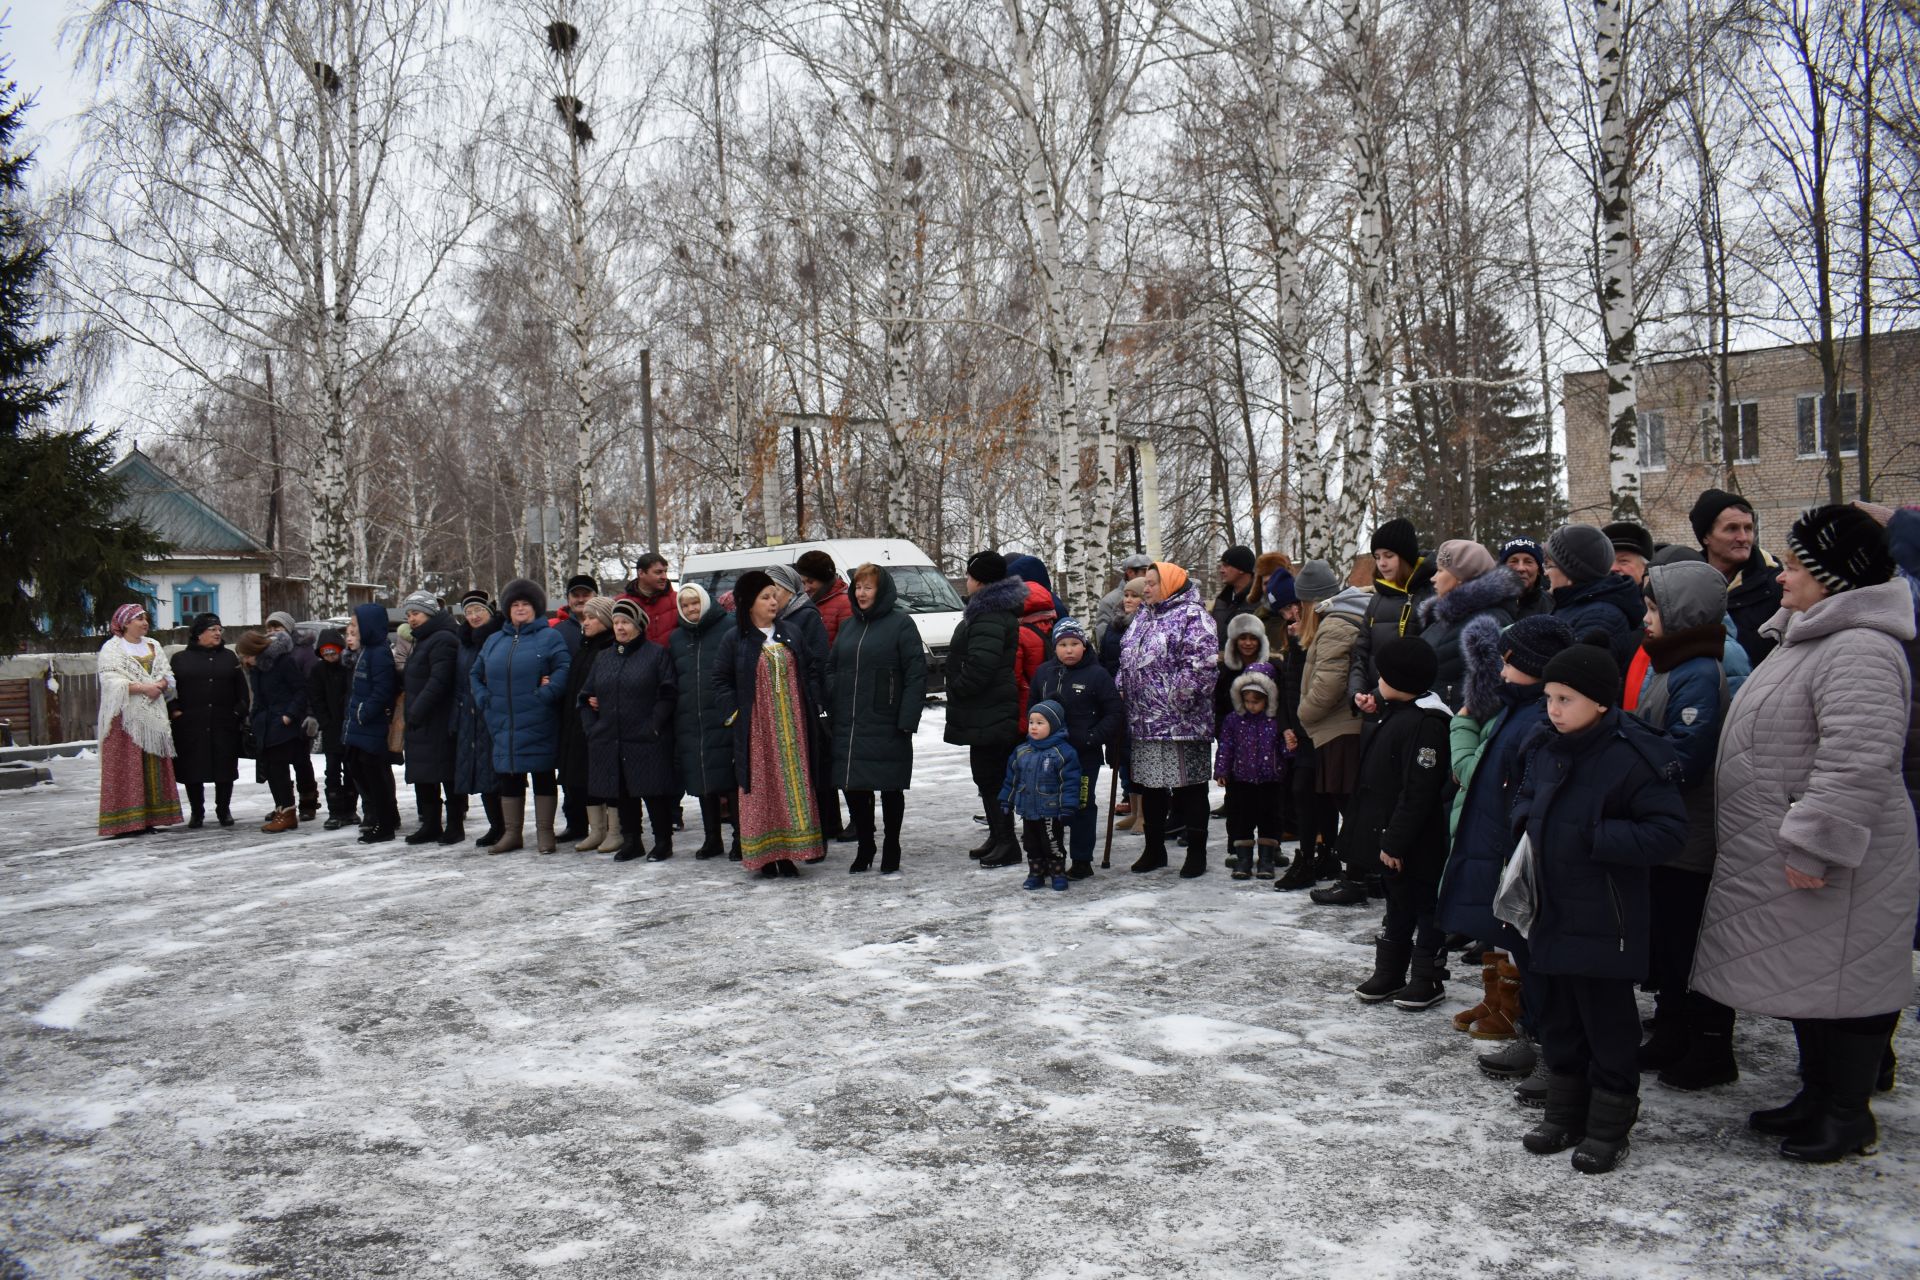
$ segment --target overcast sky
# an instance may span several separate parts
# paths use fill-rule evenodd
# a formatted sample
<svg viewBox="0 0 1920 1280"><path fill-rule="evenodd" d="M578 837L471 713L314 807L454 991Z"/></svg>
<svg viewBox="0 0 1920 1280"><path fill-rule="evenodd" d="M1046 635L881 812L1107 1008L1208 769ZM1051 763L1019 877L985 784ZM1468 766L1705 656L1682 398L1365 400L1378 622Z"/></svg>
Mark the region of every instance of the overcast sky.
<svg viewBox="0 0 1920 1280"><path fill-rule="evenodd" d="M73 119L86 103L84 95L71 76L71 52L62 52L56 40L61 23L75 11L66 0L29 0L0 9L5 15L5 33L0 35L0 45L11 60L10 75L25 93L36 97L36 106L27 116L31 142L39 144L40 182L52 180L65 170L78 138Z"/></svg>

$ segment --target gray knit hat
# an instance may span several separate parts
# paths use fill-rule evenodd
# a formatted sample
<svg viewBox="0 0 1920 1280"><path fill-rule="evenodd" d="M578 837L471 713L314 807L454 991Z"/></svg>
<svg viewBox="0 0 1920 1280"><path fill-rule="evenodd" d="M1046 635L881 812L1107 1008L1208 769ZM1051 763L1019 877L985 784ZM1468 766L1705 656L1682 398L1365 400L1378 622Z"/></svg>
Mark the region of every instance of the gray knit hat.
<svg viewBox="0 0 1920 1280"><path fill-rule="evenodd" d="M408 595L401 603L402 612L417 611L430 617L440 611L442 607L437 597L422 588Z"/></svg>
<svg viewBox="0 0 1920 1280"><path fill-rule="evenodd" d="M1615 549L1612 541L1602 529L1588 525L1568 525L1556 530L1548 537L1544 548L1548 560L1576 584L1601 580L1611 572L1615 561Z"/></svg>
<svg viewBox="0 0 1920 1280"><path fill-rule="evenodd" d="M1329 563L1324 560L1314 559L1302 566L1295 579L1296 594L1301 600L1315 603L1331 598L1341 590L1341 581Z"/></svg>

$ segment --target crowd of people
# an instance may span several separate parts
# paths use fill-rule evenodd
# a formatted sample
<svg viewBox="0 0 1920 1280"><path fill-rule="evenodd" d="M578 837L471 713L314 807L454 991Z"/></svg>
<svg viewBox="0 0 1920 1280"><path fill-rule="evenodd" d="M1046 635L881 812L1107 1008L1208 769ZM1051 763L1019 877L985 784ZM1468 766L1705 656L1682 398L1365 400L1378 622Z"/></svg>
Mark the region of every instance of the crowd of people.
<svg viewBox="0 0 1920 1280"><path fill-rule="evenodd" d="M1392 518L1373 533L1370 576L1230 546L1210 604L1182 566L1130 555L1088 622L1069 616L1039 559L981 550L966 562L966 606L947 653L945 740L966 748L986 832L969 854L983 869L1025 865L1024 889L1062 891L1096 873L1102 769L1110 771L1108 824L1143 840L1130 872L1207 875L1210 821L1225 819L1228 873L1337 908L1381 904L1372 970L1353 991L1361 1002L1425 1011L1445 999L1450 953L1480 968L1480 1000L1452 1025L1493 1048L1478 1063L1542 1112L1523 1144L1594 1174L1616 1167L1638 1116L1643 1071L1680 1090L1733 1082L1738 1013L1791 1020L1799 1049L1799 1092L1748 1120L1790 1159L1825 1163L1876 1148L1870 1096L1893 1085L1892 1031L1912 992L1911 950L1920 945L1920 688L1920 509L1820 506L1793 523L1778 558L1760 548L1752 507L1735 493L1707 490L1690 513L1697 545L1661 545L1639 524L1572 525L1498 546L1447 539L1429 553L1411 522ZM368 603L309 648L284 614L227 648L218 618L203 615L170 663L136 604L119 609L101 656L101 835L132 835L182 820L176 778L199 827L211 781L217 822L228 827L239 759L251 758L273 797L269 834L319 817L312 745L323 755L327 825L377 844L400 834L393 765L415 792L413 843L463 844L469 796L481 796L488 854L523 849L530 791L535 849L611 852L615 861L671 859L684 796L698 801L702 859L728 857L762 878L796 877L838 838L857 845L849 872L898 873L927 653L885 567L863 563L845 576L817 550L743 575L721 599L671 583L665 559L649 553L616 597L579 575L554 613L534 582L466 593L452 609L424 590L401 601L406 624L390 639L386 608ZM1653 992L1653 1017L1642 1020L1635 989Z"/></svg>

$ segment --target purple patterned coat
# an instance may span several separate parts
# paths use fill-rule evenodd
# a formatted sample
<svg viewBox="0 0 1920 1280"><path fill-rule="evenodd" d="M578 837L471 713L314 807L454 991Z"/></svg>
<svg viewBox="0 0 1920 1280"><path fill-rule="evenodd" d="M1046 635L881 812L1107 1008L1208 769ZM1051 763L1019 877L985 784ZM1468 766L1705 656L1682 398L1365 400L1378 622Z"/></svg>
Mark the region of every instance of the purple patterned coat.
<svg viewBox="0 0 1920 1280"><path fill-rule="evenodd" d="M1125 632L1118 679L1133 741L1211 741L1214 735L1213 696L1220 647L1215 623L1190 583L1170 599L1144 605Z"/></svg>

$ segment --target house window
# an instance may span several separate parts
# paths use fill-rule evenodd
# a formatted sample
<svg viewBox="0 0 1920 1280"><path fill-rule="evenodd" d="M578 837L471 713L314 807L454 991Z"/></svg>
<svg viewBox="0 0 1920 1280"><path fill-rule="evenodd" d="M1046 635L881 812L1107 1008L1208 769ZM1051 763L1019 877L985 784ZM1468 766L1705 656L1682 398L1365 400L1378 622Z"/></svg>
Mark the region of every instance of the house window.
<svg viewBox="0 0 1920 1280"><path fill-rule="evenodd" d="M174 593L175 617L177 625L185 625L201 613L218 613L219 588L217 584L209 584L197 578L178 585Z"/></svg>
<svg viewBox="0 0 1920 1280"><path fill-rule="evenodd" d="M128 586L136 600L148 615L150 628L157 628L162 624L158 606L158 589L156 584L140 578L129 579Z"/></svg>
<svg viewBox="0 0 1920 1280"><path fill-rule="evenodd" d="M1665 412L1638 412L1637 424L1638 466L1644 470L1665 470L1667 465Z"/></svg>
<svg viewBox="0 0 1920 1280"><path fill-rule="evenodd" d="M1802 459L1824 456L1827 445L1827 437L1824 430L1816 432L1815 423L1820 416L1821 395L1801 395L1796 402L1796 433L1797 453ZM1854 392L1841 392L1837 397L1837 442L1842 456L1853 456L1858 452L1857 399Z"/></svg>
<svg viewBox="0 0 1920 1280"><path fill-rule="evenodd" d="M1724 431L1716 425L1714 407L1702 406L1700 415L1703 438L1703 456L1711 462L1722 462L1722 442L1727 439L1734 447L1734 463L1755 462L1759 457L1759 404L1753 401L1728 403L1724 408Z"/></svg>

